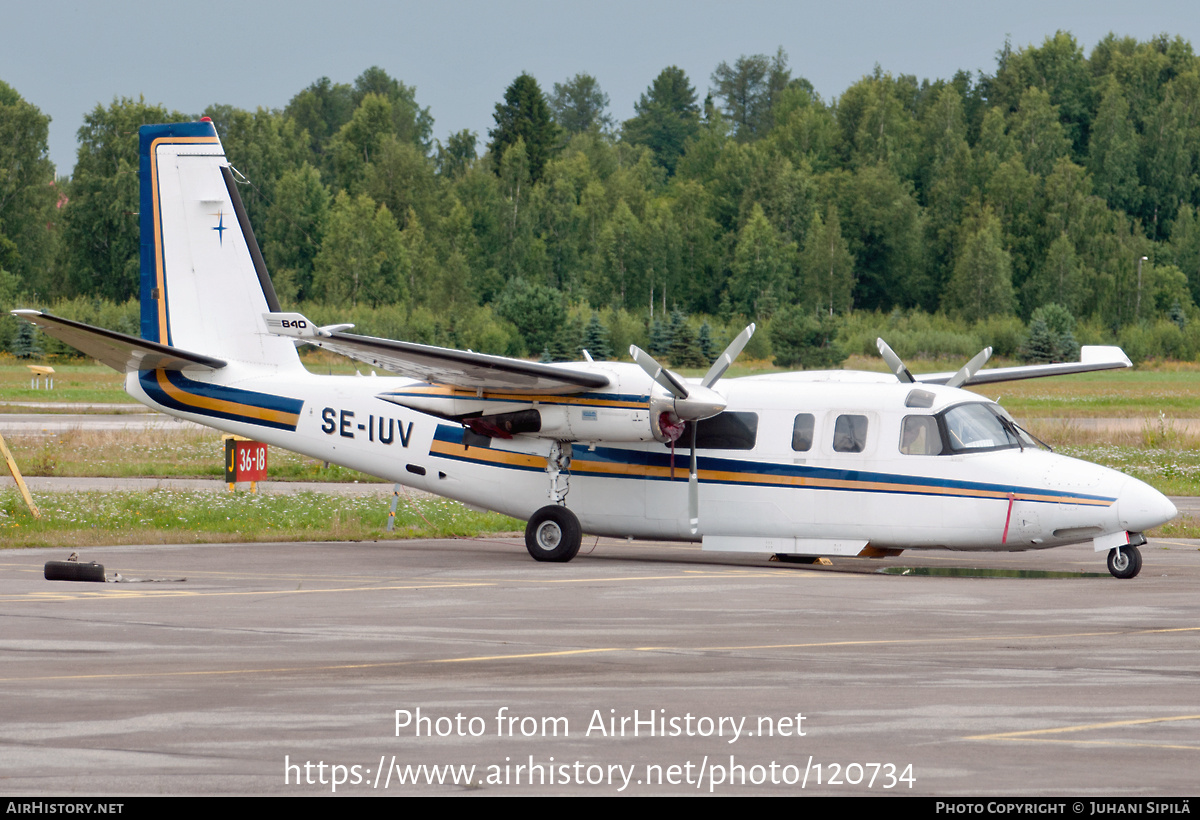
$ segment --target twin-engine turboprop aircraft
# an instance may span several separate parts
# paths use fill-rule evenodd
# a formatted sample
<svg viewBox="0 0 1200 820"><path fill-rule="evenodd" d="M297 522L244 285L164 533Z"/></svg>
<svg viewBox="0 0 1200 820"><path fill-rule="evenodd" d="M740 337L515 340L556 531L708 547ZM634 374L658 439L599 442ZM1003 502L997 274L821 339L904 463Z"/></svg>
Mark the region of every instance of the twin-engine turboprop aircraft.
<svg viewBox="0 0 1200 820"><path fill-rule="evenodd" d="M774 554L806 561L822 556L882 556L908 549L1017 551L1086 542L1107 553L1111 574L1129 579L1140 571L1143 531L1174 518L1175 506L1151 487L1115 471L1051 453L1021 429L1000 406L962 388L967 385L1130 366L1117 348L1085 348L1080 363L981 370L991 350L984 351L957 373L915 377L881 340L878 347L895 375L834 371L720 379L755 330L746 327L701 380L679 378L635 346L632 362L539 363L350 334L346 325L320 327L279 305L214 127L202 122L141 127L141 339L29 310L14 313L125 374L128 394L160 411L526 520L529 554L541 561L569 561L578 553L582 533L702 542L703 549ZM296 346L311 343L400 375L371 378L311 375L300 363Z"/></svg>

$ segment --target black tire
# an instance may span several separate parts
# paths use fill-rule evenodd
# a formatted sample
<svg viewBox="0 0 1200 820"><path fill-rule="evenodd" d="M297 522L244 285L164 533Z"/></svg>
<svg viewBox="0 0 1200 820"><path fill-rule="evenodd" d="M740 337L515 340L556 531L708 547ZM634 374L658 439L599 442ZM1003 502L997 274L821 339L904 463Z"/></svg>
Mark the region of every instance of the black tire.
<svg viewBox="0 0 1200 820"><path fill-rule="evenodd" d="M93 582L106 582L105 574L103 565L94 562L84 563L69 561L48 561L44 567L44 576L46 580Z"/></svg>
<svg viewBox="0 0 1200 820"><path fill-rule="evenodd" d="M582 538L581 526L576 516L567 508L556 505L549 505L540 509L529 519L525 533L525 540L528 552L536 561L551 562L568 562L574 558L579 550Z"/></svg>
<svg viewBox="0 0 1200 820"><path fill-rule="evenodd" d="M1142 558L1139 550L1136 546L1128 545L1118 549L1114 548L1109 551L1107 561L1109 571L1115 577L1121 579L1131 579L1138 575L1142 566Z"/></svg>

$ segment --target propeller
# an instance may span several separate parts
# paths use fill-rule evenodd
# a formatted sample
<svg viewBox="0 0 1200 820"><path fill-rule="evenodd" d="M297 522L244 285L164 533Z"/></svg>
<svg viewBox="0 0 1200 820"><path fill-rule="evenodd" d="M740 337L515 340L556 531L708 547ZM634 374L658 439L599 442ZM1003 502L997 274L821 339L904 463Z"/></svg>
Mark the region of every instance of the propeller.
<svg viewBox="0 0 1200 820"><path fill-rule="evenodd" d="M898 356L882 338L877 338L877 348L885 362L901 383L914 383L914 378L903 362Z"/></svg>
<svg viewBox="0 0 1200 820"><path fill-rule="evenodd" d="M992 353L992 347L987 347L975 356L946 382L946 386L958 388L965 384L988 360Z"/></svg>
<svg viewBox="0 0 1200 820"><path fill-rule="evenodd" d="M675 442L682 433L686 422L692 422L691 431L688 497L689 519L692 534L697 534L699 526L698 475L696 450L698 421L717 415L725 409L726 401L713 388L744 348L757 328L752 323L737 336L714 362L699 385L685 385L678 375L666 369L647 353L633 344L630 348L630 353L635 362L657 383L673 396L672 410L660 414L659 427L671 439L673 465Z"/></svg>
<svg viewBox="0 0 1200 820"><path fill-rule="evenodd" d="M984 365L989 360L992 353L992 347L987 347L975 356L951 377L943 383L947 386L957 388L967 383ZM914 383L915 379L904 363L882 338L877 338L877 347L882 358L901 383ZM927 378L931 382L938 383L941 377L937 379Z"/></svg>

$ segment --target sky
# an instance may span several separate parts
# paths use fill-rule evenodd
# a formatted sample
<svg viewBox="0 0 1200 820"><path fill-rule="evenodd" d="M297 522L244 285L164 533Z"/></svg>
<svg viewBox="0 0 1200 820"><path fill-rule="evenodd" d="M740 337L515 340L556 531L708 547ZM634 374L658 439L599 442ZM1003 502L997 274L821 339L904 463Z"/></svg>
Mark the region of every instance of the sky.
<svg viewBox="0 0 1200 820"><path fill-rule="evenodd" d="M1008 0L986 3L936 0L812 2L808 0L715 0L481 1L290 0L286 2L219 0L189 4L138 0L40 0L36 3L1 0L0 5L0 78L51 118L49 149L60 174L70 172L76 155L76 134L86 113L119 97L139 97L181 112L198 113L214 102L248 109L284 107L294 95L322 76L347 84L373 64L415 89L417 102L431 111L438 140L465 128L477 132L482 147L505 89L522 71L532 73L546 92L580 72L593 75L610 98L610 112L618 122L634 116L633 104L665 66L682 67L703 99L716 66L744 55L787 52L793 76L805 76L828 101L879 65L884 72L947 80L958 70L994 72L996 54L1009 38L1014 48L1040 44L1059 29L1071 32L1086 54L1109 32L1144 40L1161 33L1179 35L1200 49L1200 4L1193 0Z"/></svg>

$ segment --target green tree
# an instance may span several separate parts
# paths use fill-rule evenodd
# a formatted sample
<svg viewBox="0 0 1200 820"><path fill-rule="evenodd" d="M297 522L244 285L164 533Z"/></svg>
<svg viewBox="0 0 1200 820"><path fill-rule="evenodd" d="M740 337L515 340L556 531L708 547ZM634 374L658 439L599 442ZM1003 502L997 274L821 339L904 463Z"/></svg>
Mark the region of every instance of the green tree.
<svg viewBox="0 0 1200 820"><path fill-rule="evenodd" d="M815 305L822 312L831 316L851 311L854 282L854 260L842 235L837 207L831 205L828 210L827 219L823 222L818 214L814 214L813 221L800 258L801 284L801 297L804 304Z"/></svg>
<svg viewBox="0 0 1200 820"><path fill-rule="evenodd" d="M476 145L477 135L470 130L464 129L449 136L445 145L437 143L436 161L438 173L444 177L453 179L461 176L474 164L477 158Z"/></svg>
<svg viewBox="0 0 1200 820"><path fill-rule="evenodd" d="M1088 150L1087 168L1093 175L1095 193L1106 200L1110 206L1131 214L1139 212L1142 196L1137 167L1139 150L1136 130L1130 116L1129 105L1116 80L1110 76L1093 125Z"/></svg>
<svg viewBox="0 0 1200 820"><path fill-rule="evenodd" d="M299 168L285 172L276 185L276 195L267 212L261 241L264 257L272 276L277 292L281 297L302 301L311 297L315 260L321 246L331 198L314 167L306 163Z"/></svg>
<svg viewBox="0 0 1200 820"><path fill-rule="evenodd" d="M53 223L58 192L54 177L54 168L48 157L48 129L50 118L26 101L10 86L0 81L0 271L6 270L31 292L43 278L51 264L54 247Z"/></svg>
<svg viewBox="0 0 1200 820"><path fill-rule="evenodd" d="M910 184L902 180L888 167L880 165L862 168L851 174L830 175L834 199L838 202L842 233L855 260L856 276L853 305L869 310L889 310L893 307L920 305L931 311L936 305L937 292L927 276L924 241L925 219Z"/></svg>
<svg viewBox="0 0 1200 820"><path fill-rule="evenodd" d="M1029 337L1018 354L1023 361L1034 363L1061 362L1075 361L1079 353L1079 346L1074 337L1075 319L1067 309L1058 304L1051 302L1039 308L1032 314Z"/></svg>
<svg viewBox="0 0 1200 820"><path fill-rule="evenodd" d="M1042 176L1048 175L1059 157L1069 156L1071 142L1060 121L1057 107L1052 104L1049 93L1039 88L1031 87L1022 95L1018 109L1010 120L1009 131L1024 157L1026 166L1033 175Z"/></svg>
<svg viewBox="0 0 1200 820"><path fill-rule="evenodd" d="M686 315L678 309L674 309L671 313L669 326L670 342L667 353L667 358L671 365L678 368L693 367L704 367L710 364L701 351L696 334L691 328Z"/></svg>
<svg viewBox="0 0 1200 820"><path fill-rule="evenodd" d="M689 141L699 132L699 112L695 92L683 70L675 66L669 66L663 70L634 105L635 117L625 122L623 130L624 138L631 143L645 145L650 148L657 162L672 174Z"/></svg>
<svg viewBox="0 0 1200 820"><path fill-rule="evenodd" d="M608 329L601 321L597 313L592 312L590 319L584 329L581 344L582 349L587 350L590 356L597 361L604 361L613 359L614 355L610 341L610 333Z"/></svg>
<svg viewBox="0 0 1200 820"><path fill-rule="evenodd" d="M770 323L769 332L775 365L780 367L808 369L813 368L836 368L846 359L846 352L836 343L837 323L831 316L824 314L814 314L801 306L787 306Z"/></svg>
<svg viewBox="0 0 1200 820"><path fill-rule="evenodd" d="M555 83L549 102L549 106L558 125L569 135L610 128L614 120L606 111L609 105L609 97L601 89L595 77L585 73L579 73L565 83Z"/></svg>
<svg viewBox="0 0 1200 820"><path fill-rule="evenodd" d="M361 193L361 185L366 173L366 166L376 159L384 143L394 134L392 121L393 109L391 102L384 96L372 93L365 96L349 120L330 141L328 150L335 175L337 188L354 194Z"/></svg>
<svg viewBox="0 0 1200 820"><path fill-rule="evenodd" d="M494 116L496 127L489 130L490 141L489 150L495 159L503 157L509 148L522 139L527 154L531 179L535 182L540 179L547 162L554 153L558 138L558 129L551 116L549 107L537 82L530 74L523 73L507 88L503 102L496 104ZM495 162L496 172L500 171L499 162Z"/></svg>
<svg viewBox="0 0 1200 820"><path fill-rule="evenodd" d="M1011 313L1014 305L1010 256L1003 247L999 220L989 210L985 210L976 223L963 227L967 233L946 294L947 308L956 315L969 321L974 321L998 314L1003 315Z"/></svg>
<svg viewBox="0 0 1200 820"><path fill-rule="evenodd" d="M321 167L326 145L331 138L349 121L358 104L352 87L347 84L335 84L327 77L321 77L290 100L284 111L285 116L293 119L301 130L308 132L310 149L313 163Z"/></svg>
<svg viewBox="0 0 1200 820"><path fill-rule="evenodd" d="M1064 306L1065 310L1079 310L1085 301L1083 292L1085 276L1082 263L1079 259L1073 242L1066 233L1062 233L1050 246L1044 264L1039 266L1023 285L1023 300L1028 309L1037 308L1045 304L1056 302Z"/></svg>
<svg viewBox="0 0 1200 820"><path fill-rule="evenodd" d="M63 237L68 251L67 292L74 294L86 294L121 302L137 296L139 287L139 166L138 129L142 124L186 121L192 117L154 105L148 105L144 99L120 98L106 108L98 106L84 118L84 123L77 133L79 145L71 186L71 199L63 209Z"/></svg>
<svg viewBox="0 0 1200 820"><path fill-rule="evenodd" d="M428 108L421 108L416 101L416 89L390 77L386 71L376 65L364 71L355 81L353 98L356 106L360 106L368 94L376 94L388 100L391 105L393 132L399 140L416 145L425 155L431 150L431 135L434 122Z"/></svg>
<svg viewBox="0 0 1200 820"><path fill-rule="evenodd" d="M371 198L364 194L353 198L343 190L338 195L329 212L325 234L320 251L314 260L313 289L315 298L337 305L354 307L361 302L372 306L402 302L406 299L407 260L399 228L386 205L377 205Z"/></svg>
<svg viewBox="0 0 1200 820"><path fill-rule="evenodd" d="M787 53L780 47L774 57L763 55L741 56L732 67L723 61L714 71L711 79L716 95L723 101L723 112L733 125L737 139L744 142L765 136L773 124L773 107L791 80Z"/></svg>
<svg viewBox="0 0 1200 820"><path fill-rule="evenodd" d="M508 283L494 305L497 314L511 322L517 329L524 341L527 350L534 351L551 348L566 323L567 313L560 293L543 285L530 283L522 278L513 278Z"/></svg>
<svg viewBox="0 0 1200 820"><path fill-rule="evenodd" d="M769 318L775 306L788 294L796 253L795 243L785 242L767 219L760 206L755 203L750 217L738 236L729 286L735 308L747 316Z"/></svg>

